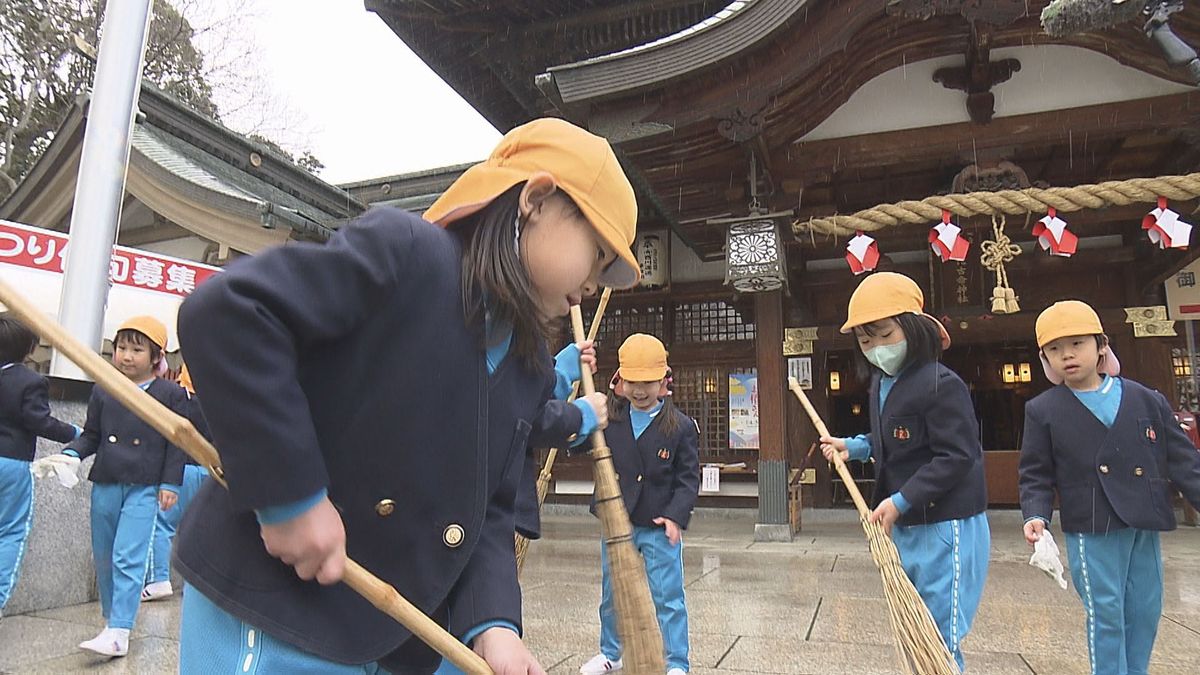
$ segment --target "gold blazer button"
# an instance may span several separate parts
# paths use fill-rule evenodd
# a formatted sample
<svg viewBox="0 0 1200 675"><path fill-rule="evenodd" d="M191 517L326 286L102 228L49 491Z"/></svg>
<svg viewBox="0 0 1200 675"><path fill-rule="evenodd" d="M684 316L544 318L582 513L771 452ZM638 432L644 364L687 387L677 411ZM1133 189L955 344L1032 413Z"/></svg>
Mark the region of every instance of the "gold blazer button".
<svg viewBox="0 0 1200 675"><path fill-rule="evenodd" d="M386 517L391 515L395 509L395 502L390 499L382 499L375 506L376 513L381 517Z"/></svg>
<svg viewBox="0 0 1200 675"><path fill-rule="evenodd" d="M458 524L451 524L445 528L443 535L443 542L447 547L454 548L458 547L463 541L465 537L464 529Z"/></svg>

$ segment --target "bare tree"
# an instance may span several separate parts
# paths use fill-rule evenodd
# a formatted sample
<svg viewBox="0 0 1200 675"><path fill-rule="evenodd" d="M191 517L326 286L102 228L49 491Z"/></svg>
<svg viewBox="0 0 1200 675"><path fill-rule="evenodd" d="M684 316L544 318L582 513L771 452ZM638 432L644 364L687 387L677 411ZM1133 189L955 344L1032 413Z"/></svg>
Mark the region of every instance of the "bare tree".
<svg viewBox="0 0 1200 675"><path fill-rule="evenodd" d="M254 56L257 48L250 31L243 29L252 11L250 0L175 0L156 0L142 75L203 115L229 123L235 131L273 139L272 148L288 148L283 153L308 171L318 172L322 164L304 149L308 141L302 114L270 94L269 80ZM89 45L99 45L104 0L0 0L0 200L10 194L49 144L74 101L91 84L92 70L88 60L72 49L76 37Z"/></svg>

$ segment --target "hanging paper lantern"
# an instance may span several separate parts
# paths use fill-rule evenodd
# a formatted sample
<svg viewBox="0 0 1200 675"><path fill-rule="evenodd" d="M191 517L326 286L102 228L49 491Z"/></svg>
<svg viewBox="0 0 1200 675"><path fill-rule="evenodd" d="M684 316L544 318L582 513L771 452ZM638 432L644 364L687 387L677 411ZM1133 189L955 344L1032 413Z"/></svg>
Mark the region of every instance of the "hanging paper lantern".
<svg viewBox="0 0 1200 675"><path fill-rule="evenodd" d="M880 259L880 255L876 240L860 231L847 243L847 250L846 259L854 275L860 275L866 272L874 271Z"/></svg>
<svg viewBox="0 0 1200 675"><path fill-rule="evenodd" d="M1150 241L1164 249L1169 248L1175 248L1186 249L1189 244L1192 226L1179 218L1179 214L1167 208L1167 199L1163 197L1158 197L1158 206L1143 218L1142 229L1147 231Z"/></svg>
<svg viewBox="0 0 1200 675"><path fill-rule="evenodd" d="M950 222L951 218L951 213L943 208L942 213L942 223L931 228L928 241L934 253L938 255L942 262L953 261L965 261L967 256L970 243L966 238L961 235L961 229L957 226Z"/></svg>
<svg viewBox="0 0 1200 675"><path fill-rule="evenodd" d="M657 233L645 233L637 236L633 249L640 266L642 274L640 285L645 288L660 288L666 283L666 272L668 265L664 237Z"/></svg>
<svg viewBox="0 0 1200 675"><path fill-rule="evenodd" d="M1038 221L1033 227L1032 234L1036 237L1041 248L1048 251L1052 255L1063 257L1070 257L1077 251L1078 237L1067 229L1067 223L1057 217L1056 208L1050 207L1047 215Z"/></svg>

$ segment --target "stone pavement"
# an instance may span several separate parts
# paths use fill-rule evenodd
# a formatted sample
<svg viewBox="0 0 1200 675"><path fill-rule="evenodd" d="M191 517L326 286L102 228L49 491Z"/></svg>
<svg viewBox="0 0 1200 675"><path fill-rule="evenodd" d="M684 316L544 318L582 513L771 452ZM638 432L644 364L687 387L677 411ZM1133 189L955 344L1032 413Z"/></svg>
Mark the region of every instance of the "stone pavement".
<svg viewBox="0 0 1200 675"><path fill-rule="evenodd" d="M805 530L791 543L754 543L752 511L701 511L686 538L685 563L694 673L895 673L890 633L880 582L853 514L848 511L805 511ZM1007 675L1069 675L1088 671L1081 605L1073 589L1064 591L1026 563L1029 551L1020 536L1020 515L1010 510L990 513L993 533L992 563L981 610L965 646L969 673ZM547 513L544 540L533 543L524 573L526 630L529 644L550 673L570 674L595 653L598 638L599 550L597 521L575 509L557 508ZM178 599L143 606L129 657L106 662L83 655L74 646L100 629L99 609L95 603L0 619L0 673L162 673L176 670ZM1200 673L1200 530L1185 527L1162 538L1166 578L1164 613L1150 671L1159 675Z"/></svg>

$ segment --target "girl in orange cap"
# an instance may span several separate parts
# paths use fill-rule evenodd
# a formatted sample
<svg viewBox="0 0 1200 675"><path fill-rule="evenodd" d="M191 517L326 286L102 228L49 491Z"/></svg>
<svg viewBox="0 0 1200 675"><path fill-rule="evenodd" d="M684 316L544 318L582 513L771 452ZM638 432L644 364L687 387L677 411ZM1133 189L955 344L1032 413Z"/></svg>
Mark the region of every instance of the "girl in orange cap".
<svg viewBox="0 0 1200 675"><path fill-rule="evenodd" d="M690 669L688 623L684 591L682 531L687 528L698 494L700 479L697 424L671 403L667 386L669 375L666 349L660 340L648 334L631 334L619 348L619 368L610 387L615 395L609 399L609 425L607 435L626 508L632 524L634 543L643 558L663 640L668 675L684 675ZM580 668L582 675L599 675L623 667L606 548L601 546L602 580L600 652Z"/></svg>
<svg viewBox="0 0 1200 675"><path fill-rule="evenodd" d="M1175 529L1172 482L1193 505L1200 505L1200 455L1181 429L1163 395L1120 375L1120 364L1094 309L1082 301L1069 300L1056 303L1038 315L1035 331L1045 375L1055 386L1026 403L1019 483L1026 541L1034 546L1049 525L1057 492L1072 579L1085 608L1087 638L1092 673L1142 675L1146 674L1162 610L1163 572L1159 532Z"/></svg>
<svg viewBox="0 0 1200 675"><path fill-rule="evenodd" d="M865 278L851 297L843 333L853 332L871 369L870 404L871 433L853 438L821 438L823 454L831 461L835 451L843 458L875 462L874 512L869 517L890 532L906 572L926 604L961 671L965 667L959 645L970 629L983 591L989 561L990 533L985 511L987 503L979 429L969 391L958 375L940 363L940 356L951 340L941 322L923 312L924 296L915 281L901 274L881 272Z"/></svg>
<svg viewBox="0 0 1200 675"><path fill-rule="evenodd" d="M91 514L92 546L105 629L94 638L78 646L105 656L124 656L128 652L129 636L137 615L153 539L157 511L173 507L183 478L184 453L99 387L93 387L82 435L65 447L63 452L76 467L82 459L96 455L88 478L92 481ZM181 387L156 375L165 372L166 327L154 317L140 316L125 321L116 332L112 362L119 371L159 401L179 414L186 414L186 395Z"/></svg>
<svg viewBox="0 0 1200 675"><path fill-rule="evenodd" d="M184 517L175 541L175 563L185 580L180 659L183 674L233 671L359 673L386 669L411 673L433 673L441 659L406 630L339 582L348 554L477 651L498 673L543 673L521 640L521 602L513 547L515 496L526 466L527 448L556 445L607 420L602 394L571 404L551 399L557 381L545 337L573 305L602 286L625 288L637 282L639 271L631 250L637 214L634 193L607 141L561 120L541 118L508 132L486 161L467 170L421 218L398 209L380 208L345 226L325 245L292 244L240 261L198 288L180 307L180 337L230 488L206 484Z"/></svg>

